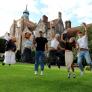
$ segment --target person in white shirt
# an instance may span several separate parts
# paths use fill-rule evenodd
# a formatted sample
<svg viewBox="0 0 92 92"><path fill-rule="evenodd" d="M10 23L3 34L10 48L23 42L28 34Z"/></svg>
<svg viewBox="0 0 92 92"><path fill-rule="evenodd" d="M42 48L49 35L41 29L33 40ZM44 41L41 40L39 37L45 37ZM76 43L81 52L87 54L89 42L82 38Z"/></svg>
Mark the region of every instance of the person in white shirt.
<svg viewBox="0 0 92 92"><path fill-rule="evenodd" d="M55 49L56 51L59 46L60 48L59 44L59 41L58 40L60 35L58 34L56 34L55 37L51 42L51 48Z"/></svg>
<svg viewBox="0 0 92 92"><path fill-rule="evenodd" d="M85 23L82 23L82 26L84 30L84 33L80 32L78 32L78 37L79 37L77 41L77 45L78 53L77 58L78 56L78 63L81 73L81 75L83 75L83 71L84 71L82 63L82 59L85 58L87 63L89 64L92 69L92 64L91 59L88 48L88 38L87 31L87 27Z"/></svg>
<svg viewBox="0 0 92 92"><path fill-rule="evenodd" d="M60 50L66 50L60 46L60 41L59 43L60 36L61 35L57 34L55 36L51 41L51 43L49 53L49 58L51 58L49 64L48 62L48 67L51 68L51 64L54 63L58 65L58 68L60 68L60 65L58 61L57 60L58 59L63 56L61 55ZM53 60L54 58L55 60ZM53 62L54 61L56 62Z"/></svg>
<svg viewBox="0 0 92 92"><path fill-rule="evenodd" d="M75 49L76 45L75 37L74 37L67 32L73 30L71 28L67 28L62 34L61 37L61 41L63 45L63 46L65 49L64 56L65 60L65 64L68 72L68 78L72 78L71 77L75 78L76 77L75 73L74 64L73 60L74 62L74 57L73 53L74 55L73 50Z"/></svg>

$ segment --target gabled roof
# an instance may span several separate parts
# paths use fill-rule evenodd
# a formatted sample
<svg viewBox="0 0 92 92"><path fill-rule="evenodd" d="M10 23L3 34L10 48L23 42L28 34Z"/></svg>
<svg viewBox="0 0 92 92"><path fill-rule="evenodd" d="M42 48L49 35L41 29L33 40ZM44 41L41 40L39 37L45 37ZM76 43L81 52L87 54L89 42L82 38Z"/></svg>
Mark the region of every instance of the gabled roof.
<svg viewBox="0 0 92 92"><path fill-rule="evenodd" d="M55 26L58 22L60 20L57 19L53 19L55 20L50 21L50 27L55 27Z"/></svg>

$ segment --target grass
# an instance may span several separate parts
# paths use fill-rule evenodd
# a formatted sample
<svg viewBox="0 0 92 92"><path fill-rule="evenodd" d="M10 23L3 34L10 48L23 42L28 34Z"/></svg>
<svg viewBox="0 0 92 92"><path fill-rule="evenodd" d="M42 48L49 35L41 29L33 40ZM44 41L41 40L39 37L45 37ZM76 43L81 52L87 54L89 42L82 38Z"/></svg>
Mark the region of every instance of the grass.
<svg viewBox="0 0 92 92"><path fill-rule="evenodd" d="M76 69L76 73L77 77L74 79L75 78L68 79L67 76L67 72L65 67L61 67L61 69L57 69L59 68L53 66L51 69L47 69L49 68L45 66L44 76L36 75L38 76L34 75L34 66L30 64L16 64L9 67L8 65L2 66L0 63L0 92L92 92L92 72L88 71L85 71L85 75L81 77L79 75L79 69Z"/></svg>

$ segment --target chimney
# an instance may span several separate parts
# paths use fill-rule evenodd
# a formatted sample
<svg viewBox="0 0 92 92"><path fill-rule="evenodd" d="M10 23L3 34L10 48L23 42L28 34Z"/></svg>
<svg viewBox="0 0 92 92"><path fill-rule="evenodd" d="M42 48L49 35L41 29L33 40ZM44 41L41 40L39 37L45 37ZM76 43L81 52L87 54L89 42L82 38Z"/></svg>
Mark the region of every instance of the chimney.
<svg viewBox="0 0 92 92"><path fill-rule="evenodd" d="M62 17L62 16L61 12L58 12L58 19L61 19Z"/></svg>
<svg viewBox="0 0 92 92"><path fill-rule="evenodd" d="M48 21L48 17L45 15L43 15L43 19L42 17L43 22L47 23Z"/></svg>
<svg viewBox="0 0 92 92"><path fill-rule="evenodd" d="M71 28L71 21L69 20L67 21L65 21L65 29L70 28Z"/></svg>

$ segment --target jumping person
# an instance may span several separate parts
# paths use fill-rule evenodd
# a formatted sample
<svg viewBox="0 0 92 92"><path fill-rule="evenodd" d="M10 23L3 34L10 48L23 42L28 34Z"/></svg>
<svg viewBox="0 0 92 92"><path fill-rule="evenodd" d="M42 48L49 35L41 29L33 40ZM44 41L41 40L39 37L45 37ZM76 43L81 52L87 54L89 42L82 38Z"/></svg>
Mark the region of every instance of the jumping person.
<svg viewBox="0 0 92 92"><path fill-rule="evenodd" d="M78 63L81 73L82 76L84 72L84 71L82 63L82 59L85 58L87 63L90 65L91 69L92 69L92 63L91 58L89 53L88 44L88 34L87 30L88 32L87 28L86 23L82 23L82 27L84 31L82 32L78 32L78 37L79 37L77 41L78 55Z"/></svg>
<svg viewBox="0 0 92 92"><path fill-rule="evenodd" d="M30 38L31 36L31 32L25 32L25 40L23 44L24 50L23 49L22 60L25 62L31 62L31 57L32 59L31 54L32 41Z"/></svg>
<svg viewBox="0 0 92 92"><path fill-rule="evenodd" d="M75 44L75 41L73 37L70 38L69 41L66 41L66 45L65 45L65 63L68 71L68 78L70 78L71 77L71 73L70 70L72 70L73 73L73 78L75 78L76 77L74 72L73 61L74 60L74 57L73 57L73 48L75 48L76 44ZM74 45L75 45L75 46Z"/></svg>
<svg viewBox="0 0 92 92"><path fill-rule="evenodd" d="M64 48L65 47L66 50L65 50L66 54L65 54L65 63L68 62L67 60L68 60L67 58L67 50L69 50L71 52L71 55L70 55L71 58L70 58L71 60L68 61L71 62L70 64L71 65L71 68L70 68L70 66L69 67L67 66L67 69L68 69L68 78L70 78L71 75L71 73L70 73L70 69L72 69L72 71L74 72L74 66L73 66L73 52L72 53L73 45L72 45L72 42L71 42L72 40L75 41L71 37L70 35L68 35L68 30L71 30L70 28L67 29L64 31L64 33L62 33L62 35L61 35L61 39ZM75 76L75 74L72 75ZM70 38L71 38L71 39ZM72 39L72 40L71 39ZM68 44L68 45L67 45Z"/></svg>
<svg viewBox="0 0 92 92"><path fill-rule="evenodd" d="M7 46L5 48L4 61L2 64L2 65L9 64L10 67L11 64L15 64L16 63L15 54L16 48L15 41L16 43L16 38L15 37L11 37L8 41L7 40L5 45Z"/></svg>
<svg viewBox="0 0 92 92"><path fill-rule="evenodd" d="M59 69L60 67L60 61L61 63L60 59L62 56L61 50L66 50L60 46L60 41L59 43L60 39L60 35L58 34L56 34L54 38L51 40L51 44L49 52L49 56L50 60L48 63L48 67L51 68L51 64L54 63L55 60L55 65L56 63Z"/></svg>

